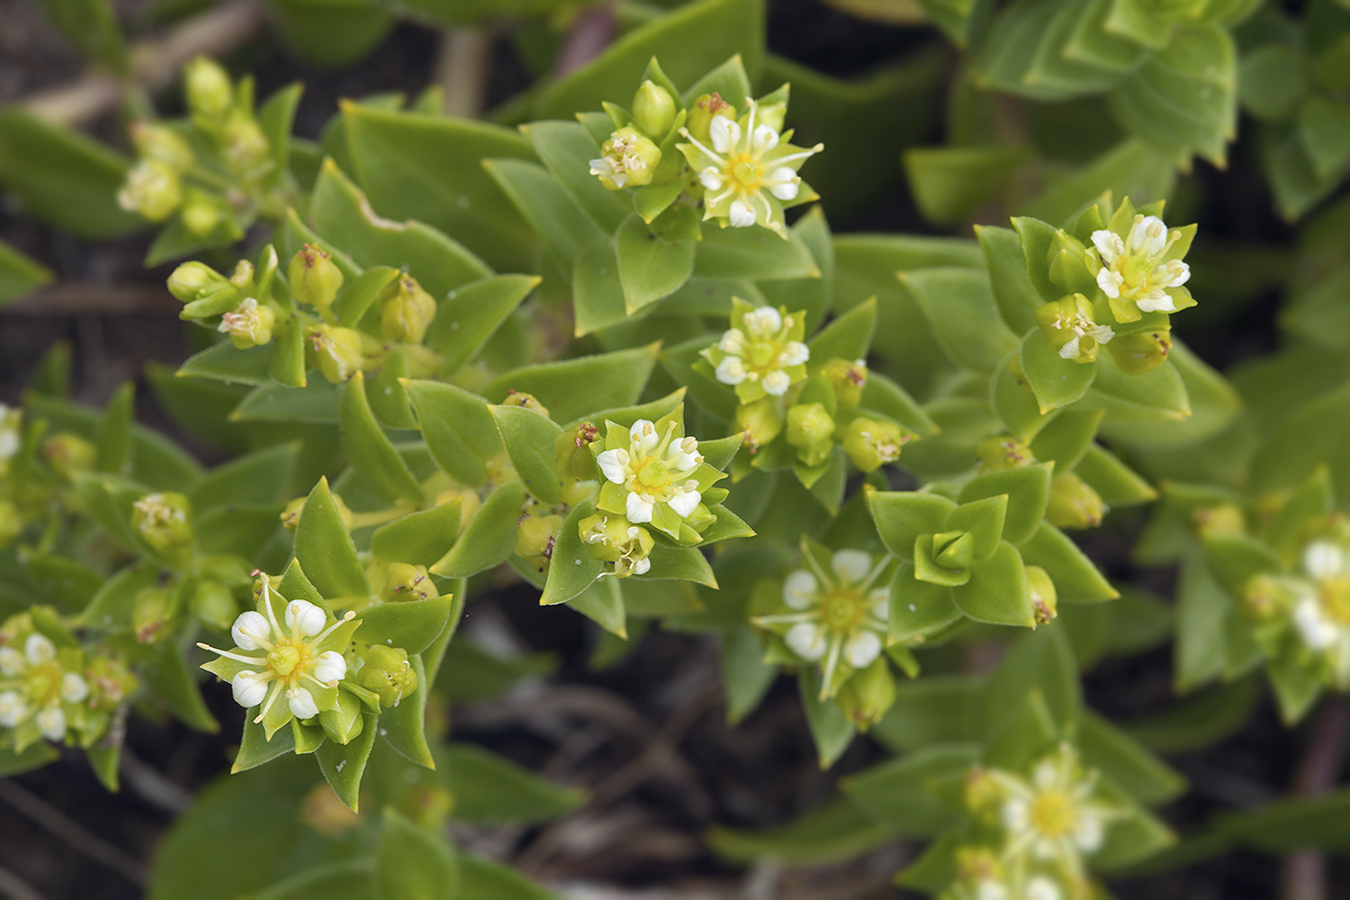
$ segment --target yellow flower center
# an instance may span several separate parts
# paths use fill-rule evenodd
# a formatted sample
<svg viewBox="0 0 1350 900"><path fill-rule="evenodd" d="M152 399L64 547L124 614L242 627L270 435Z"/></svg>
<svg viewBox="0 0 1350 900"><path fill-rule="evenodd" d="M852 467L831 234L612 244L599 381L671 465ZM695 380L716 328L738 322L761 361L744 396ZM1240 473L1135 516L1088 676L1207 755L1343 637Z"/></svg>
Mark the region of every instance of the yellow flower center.
<svg viewBox="0 0 1350 900"><path fill-rule="evenodd" d="M1060 836L1068 832L1074 824L1075 815L1073 801L1066 795L1057 791L1050 791L1038 795L1032 802L1030 812L1030 821L1035 830L1044 836L1052 838Z"/></svg>
<svg viewBox="0 0 1350 900"><path fill-rule="evenodd" d="M60 667L55 661L35 665L27 672L26 687L26 692L31 702L37 706L46 706L58 699L62 680L62 672Z"/></svg>
<svg viewBox="0 0 1350 900"><path fill-rule="evenodd" d="M1319 584L1318 596L1322 607L1328 617L1342 624L1350 624L1350 578L1342 576L1324 580Z"/></svg>
<svg viewBox="0 0 1350 900"><path fill-rule="evenodd" d="M302 641L294 641L290 638L282 638L266 656L266 664L281 681L296 681L308 671L311 654L310 647Z"/></svg>
<svg viewBox="0 0 1350 900"><path fill-rule="evenodd" d="M822 625L831 632L844 635L851 634L863 623L866 615L865 599L855 590L843 587L836 587L827 591L822 598L820 612Z"/></svg>
<svg viewBox="0 0 1350 900"><path fill-rule="evenodd" d="M731 157L728 161L726 171L728 178L737 192L743 194L754 193L759 190L760 183L764 175L763 162L750 153L741 153Z"/></svg>

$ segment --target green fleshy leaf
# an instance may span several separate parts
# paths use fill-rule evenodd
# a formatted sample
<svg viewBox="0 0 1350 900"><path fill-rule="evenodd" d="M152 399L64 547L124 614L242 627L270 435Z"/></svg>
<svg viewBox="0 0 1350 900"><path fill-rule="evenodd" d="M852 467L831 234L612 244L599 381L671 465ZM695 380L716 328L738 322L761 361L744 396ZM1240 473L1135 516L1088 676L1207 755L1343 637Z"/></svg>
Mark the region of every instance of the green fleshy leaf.
<svg viewBox="0 0 1350 900"><path fill-rule="evenodd" d="M964 503L1004 494L1008 494L1008 507L1005 519L1003 539L1014 545L1023 543L1034 534L1044 515L1049 496L1051 468L1045 465L1033 465L1020 468L982 474L971 480L961 491L960 500Z"/></svg>
<svg viewBox="0 0 1350 900"><path fill-rule="evenodd" d="M430 568L431 573L450 578L466 578L497 565L506 560L514 550L518 523L525 497L525 487L517 481L499 485L483 502L461 533L451 550Z"/></svg>
<svg viewBox="0 0 1350 900"><path fill-rule="evenodd" d="M972 565L968 582L952 588L952 598L958 608L967 616L977 621L999 624L1035 627L1035 606L1031 599L1022 558L1013 546L1005 542L998 545L989 561Z"/></svg>
<svg viewBox="0 0 1350 900"><path fill-rule="evenodd" d="M403 384L416 411L427 447L438 465L452 477L470 487L479 487L487 482L485 462L502 452L500 436L486 401L482 397L453 385L429 381L410 380Z"/></svg>
<svg viewBox="0 0 1350 900"><path fill-rule="evenodd" d="M340 405L340 425L344 449L352 467L389 502L406 501L418 506L428 502L425 493L374 417L367 397L363 373L358 371L346 384Z"/></svg>
<svg viewBox="0 0 1350 900"><path fill-rule="evenodd" d="M325 598L366 597L371 591L351 537L342 521L325 478L321 479L308 496L297 524L294 538L296 558L313 584Z"/></svg>
<svg viewBox="0 0 1350 900"><path fill-rule="evenodd" d="M440 304L436 317L428 328L424 341L426 346L442 354L440 375L448 379L479 355L487 342L518 306L541 283L538 277L522 275L501 275L474 281L452 290Z"/></svg>
<svg viewBox="0 0 1350 900"><path fill-rule="evenodd" d="M501 434L503 443L520 478L529 492L542 503L552 506L562 503L562 480L556 470L555 439L562 434L562 429L547 417L529 408L517 406L491 406L490 410Z"/></svg>
<svg viewBox="0 0 1350 900"><path fill-rule="evenodd" d="M339 799L353 811L358 811L360 783L378 730L378 716L371 712L363 712L364 722L361 733L346 744L338 744L333 741L325 741L315 752L321 771Z"/></svg>
<svg viewBox="0 0 1350 900"><path fill-rule="evenodd" d="M955 364L981 372L993 372L1017 342L1016 336L1005 325L996 302L988 274L982 271L962 268L934 268L900 274L901 281L911 293L924 313L942 349Z"/></svg>
<svg viewBox="0 0 1350 900"><path fill-rule="evenodd" d="M406 898L420 900L452 900L459 895L459 868L455 853L444 836L416 825L391 807L385 807L383 819L383 828L376 854L375 885L378 897L386 898Z"/></svg>
<svg viewBox="0 0 1350 900"><path fill-rule="evenodd" d="M427 510L411 513L378 528L371 536L371 553L385 563L401 562L413 565L431 566L449 552L457 537L461 520L461 501L457 498Z"/></svg>

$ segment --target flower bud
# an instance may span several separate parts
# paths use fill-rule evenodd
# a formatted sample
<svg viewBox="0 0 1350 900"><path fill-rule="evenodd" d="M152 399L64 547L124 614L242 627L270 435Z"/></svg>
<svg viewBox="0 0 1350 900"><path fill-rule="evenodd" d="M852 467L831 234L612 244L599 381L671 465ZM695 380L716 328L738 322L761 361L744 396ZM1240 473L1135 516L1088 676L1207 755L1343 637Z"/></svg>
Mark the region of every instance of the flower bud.
<svg viewBox="0 0 1350 900"><path fill-rule="evenodd" d="M1167 358L1171 347L1170 330L1163 329L1119 335L1107 346L1113 358L1121 370L1128 374L1135 375L1143 374L1160 366Z"/></svg>
<svg viewBox="0 0 1350 900"><path fill-rule="evenodd" d="M89 661L84 674L90 692L87 702L90 709L108 711L116 708L134 693L138 685L137 678L120 659L103 656L96 656Z"/></svg>
<svg viewBox="0 0 1350 900"><path fill-rule="evenodd" d="M190 235L199 238L203 238L213 233L219 225L225 212L218 198L198 189L191 188L186 191L180 215L183 226Z"/></svg>
<svg viewBox="0 0 1350 900"><path fill-rule="evenodd" d="M177 492L151 493L136 501L133 507L131 519L132 528L157 550L163 553L170 554L191 548L193 538L190 505L187 496Z"/></svg>
<svg viewBox="0 0 1350 900"><path fill-rule="evenodd" d="M1011 436L985 438L977 447L977 454L985 470L995 472L1019 468L1031 465L1036 461L1030 449L1025 443Z"/></svg>
<svg viewBox="0 0 1350 900"><path fill-rule="evenodd" d="M172 167L158 160L143 159L128 171L124 182L117 195L118 204L125 211L134 212L151 221L158 222L168 219L182 203L183 195L179 174Z"/></svg>
<svg viewBox="0 0 1350 900"><path fill-rule="evenodd" d="M223 135L224 151L226 159L233 170L240 173L248 173L267 160L269 149L268 142L262 130L251 114L237 111L228 119Z"/></svg>
<svg viewBox="0 0 1350 900"><path fill-rule="evenodd" d="M861 416L849 422L843 442L844 449L852 463L864 473L870 473L884 464L892 463L900 457L901 449L912 437L906 434L895 423Z"/></svg>
<svg viewBox="0 0 1350 900"><path fill-rule="evenodd" d="M351 692L343 690L338 693L337 704L334 708L322 711L319 715L319 723L328 738L339 744L346 744L362 733L363 727L362 704Z"/></svg>
<svg viewBox="0 0 1350 900"><path fill-rule="evenodd" d="M167 286L172 295L181 302L188 303L214 291L229 288L229 283L225 277L207 265L195 261L179 265L170 276L167 282Z"/></svg>
<svg viewBox="0 0 1350 900"><path fill-rule="evenodd" d="M546 572L553 553L554 545L563 521L561 516L555 514L535 515L533 510L519 521L515 551L525 562L541 574Z"/></svg>
<svg viewBox="0 0 1350 900"><path fill-rule="evenodd" d="M665 138L674 123L677 111L675 102L667 90L646 79L635 94L633 102L633 123L638 130L658 143Z"/></svg>
<svg viewBox="0 0 1350 900"><path fill-rule="evenodd" d="M185 171L193 165L195 157L191 147L186 140L170 128L145 121L139 121L130 126L130 135L140 157L158 161L180 173Z"/></svg>
<svg viewBox="0 0 1350 900"><path fill-rule="evenodd" d="M832 437L835 426L833 419L821 403L798 404L787 411L787 440L797 451L797 456L806 466L818 466L827 459L834 445Z"/></svg>
<svg viewBox="0 0 1350 900"><path fill-rule="evenodd" d="M597 480L599 474L595 462L595 457L590 449L590 445L600 440L599 428L590 422L584 422L571 432L565 432L555 437L555 469L562 478L572 478L578 481L590 481Z"/></svg>
<svg viewBox="0 0 1350 900"><path fill-rule="evenodd" d="M1030 596L1037 624L1043 624L1057 617L1057 590L1045 569L1029 564L1026 568Z"/></svg>
<svg viewBox="0 0 1350 900"><path fill-rule="evenodd" d="M1243 588L1242 611L1248 618L1258 622L1270 621L1284 614L1294 607L1298 599L1298 593L1286 580L1268 573L1259 573L1249 578Z"/></svg>
<svg viewBox="0 0 1350 900"><path fill-rule="evenodd" d="M195 617L210 626L222 631L228 631L240 612L239 605L231 591L219 583L207 580L199 583L189 599L189 609Z"/></svg>
<svg viewBox="0 0 1350 900"><path fill-rule="evenodd" d="M1090 257L1084 244L1061 228L1056 233L1050 245L1047 260L1050 280L1065 293L1091 293L1097 289L1095 274L1099 266L1094 258Z"/></svg>
<svg viewBox="0 0 1350 900"><path fill-rule="evenodd" d="M220 123L225 117L233 103L233 89L228 75L219 64L205 57L198 57L185 66L185 88L189 111L193 117L202 119L209 123Z"/></svg>
<svg viewBox="0 0 1350 900"><path fill-rule="evenodd" d="M69 432L54 436L43 443L42 453L44 458L58 476L67 481L72 481L78 475L92 470L97 454L96 448L88 441Z"/></svg>
<svg viewBox="0 0 1350 900"><path fill-rule="evenodd" d="M390 602L397 601L410 601L436 598L440 596L438 591L425 566L402 563L392 563L386 571L383 599Z"/></svg>
<svg viewBox="0 0 1350 900"><path fill-rule="evenodd" d="M177 615L178 591L168 587L151 587L140 590L134 598L132 614L132 627L138 642L144 644L155 642L170 629L166 628Z"/></svg>
<svg viewBox="0 0 1350 900"><path fill-rule="evenodd" d="M867 380L868 370L865 360L859 359L852 362L839 358L833 358L828 361L822 371L833 386L839 410L850 411L860 406L862 392Z"/></svg>
<svg viewBox="0 0 1350 900"><path fill-rule="evenodd" d="M867 731L869 726L879 721L894 703L896 694L893 677L883 654L866 668L857 672L845 683L836 696L836 701L848 718L863 732Z"/></svg>
<svg viewBox="0 0 1350 900"><path fill-rule="evenodd" d="M287 272L290 289L296 302L313 306L327 319L329 310L344 280L343 273L331 259L328 253L316 245L304 244L289 263Z"/></svg>
<svg viewBox="0 0 1350 900"><path fill-rule="evenodd" d="M0 499L0 549L8 547L22 530L24 524L22 518L14 504L7 500Z"/></svg>
<svg viewBox="0 0 1350 900"><path fill-rule="evenodd" d="M660 149L654 142L630 126L614 131L601 148L601 157L590 161L590 173L598 177L606 189L617 190L627 187L639 187L651 183L662 156Z"/></svg>
<svg viewBox="0 0 1350 900"><path fill-rule="evenodd" d="M758 453L760 449L773 441L783 430L784 420L779 408L778 397L766 396L750 403L738 406L735 415L735 428L741 435L745 446L752 455Z"/></svg>
<svg viewBox="0 0 1350 900"><path fill-rule="evenodd" d="M228 335L236 348L245 349L266 344L271 341L275 317L273 310L265 305L259 305L255 298L247 297L234 312L224 314L217 330Z"/></svg>
<svg viewBox="0 0 1350 900"><path fill-rule="evenodd" d="M361 369L364 362L361 337L359 333L349 328L321 324L310 329L308 333L309 343L306 354L311 364L318 368L330 383L338 384L350 378Z"/></svg>
<svg viewBox="0 0 1350 900"><path fill-rule="evenodd" d="M715 93L700 95L690 107L686 127L689 134L692 138L706 145L710 144L710 125L712 118L719 116L736 119L736 109L721 98L719 94Z"/></svg>
<svg viewBox="0 0 1350 900"><path fill-rule="evenodd" d="M1048 504L1045 515L1046 520L1057 527L1067 529L1085 529L1099 526L1106 511L1105 505L1099 494L1076 474L1070 472L1055 476L1052 480Z"/></svg>
<svg viewBox="0 0 1350 900"><path fill-rule="evenodd" d="M405 274L396 279L383 293L380 304L381 330L386 340L420 344L437 312L436 301L410 276Z"/></svg>
<svg viewBox="0 0 1350 900"><path fill-rule="evenodd" d="M255 267L248 259L242 259L237 262L234 270L229 279L230 284L241 290L252 291L255 286L254 279Z"/></svg>
<svg viewBox="0 0 1350 900"><path fill-rule="evenodd" d="M1004 791L988 773L979 768L973 768L967 771L963 787L963 802L967 810L974 816L981 818L997 814L1004 800Z"/></svg>
<svg viewBox="0 0 1350 900"><path fill-rule="evenodd" d="M405 697L417 689L418 683L417 675L409 662L406 650L375 643L366 651L363 664L356 678L358 684L379 695L382 706L387 707L396 706Z"/></svg>
<svg viewBox="0 0 1350 900"><path fill-rule="evenodd" d="M307 497L300 497L291 501L280 515L280 519L284 527L293 534L297 526L306 502ZM341 521L346 529L350 532L354 526L354 515L338 493L332 493L331 496Z"/></svg>
<svg viewBox="0 0 1350 900"><path fill-rule="evenodd" d="M507 396L502 402L502 406L516 406L530 409L544 416L549 418L549 410L531 394L526 392L520 392L510 389Z"/></svg>
<svg viewBox="0 0 1350 900"><path fill-rule="evenodd" d="M1239 536L1246 533L1245 517L1240 509L1232 504L1219 504L1219 505L1204 507L1193 512L1192 517L1198 533L1202 538L1214 535L1232 535Z"/></svg>

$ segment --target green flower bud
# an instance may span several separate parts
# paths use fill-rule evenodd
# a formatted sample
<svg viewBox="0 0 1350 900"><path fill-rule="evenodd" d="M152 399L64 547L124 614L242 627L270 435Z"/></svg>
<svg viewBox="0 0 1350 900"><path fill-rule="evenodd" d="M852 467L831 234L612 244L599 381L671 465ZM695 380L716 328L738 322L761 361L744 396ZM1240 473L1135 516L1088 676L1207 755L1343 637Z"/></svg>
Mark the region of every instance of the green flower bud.
<svg viewBox="0 0 1350 900"><path fill-rule="evenodd" d="M1242 613L1248 618L1257 622L1268 622L1285 615L1295 606L1299 598L1298 589L1289 583L1287 579L1267 573L1259 573L1249 578L1243 589Z"/></svg>
<svg viewBox="0 0 1350 900"><path fill-rule="evenodd" d="M292 296L297 302L314 306L326 319L329 315L329 310L344 280L343 273L324 250L316 245L304 244L289 263L287 273Z"/></svg>
<svg viewBox="0 0 1350 900"><path fill-rule="evenodd" d="M1034 610L1034 616L1037 624L1043 624L1057 617L1057 592L1052 580L1043 568L1036 566L1028 565L1025 570L1027 575L1030 597Z"/></svg>
<svg viewBox="0 0 1350 900"><path fill-rule="evenodd" d="M140 157L158 161L181 173L190 168L196 159L189 143L173 130L164 126L140 120L129 127L130 135Z"/></svg>
<svg viewBox="0 0 1350 900"><path fill-rule="evenodd" d="M932 547L933 559L939 565L945 568L960 570L968 568L974 560L974 540L972 535L965 531L951 531L934 534Z"/></svg>
<svg viewBox="0 0 1350 900"><path fill-rule="evenodd" d="M137 679L122 661L113 657L97 656L90 660L86 668L85 676L90 692L87 702L90 709L98 711L111 711L121 704L133 694L138 685Z"/></svg>
<svg viewBox="0 0 1350 900"><path fill-rule="evenodd" d="M912 438L892 422L860 416L849 422L843 442L844 449L851 461L864 473L870 473L884 464L892 463L900 457L901 449Z"/></svg>
<svg viewBox="0 0 1350 900"><path fill-rule="evenodd" d="M830 381L834 389L839 410L848 411L855 409L860 405L862 393L867 380L868 370L865 360L856 360L852 362L839 358L833 358L828 361L822 371Z"/></svg>
<svg viewBox="0 0 1350 900"><path fill-rule="evenodd" d="M1055 476L1052 480L1049 499L1045 515L1046 520L1057 527L1065 529L1085 529L1099 526L1106 511L1104 502L1095 490L1074 473L1070 472Z"/></svg>
<svg viewBox="0 0 1350 900"><path fill-rule="evenodd" d="M241 611L238 603L230 590L217 582L207 580L199 583L189 599L189 609L195 617L210 626L222 631L228 631Z"/></svg>
<svg viewBox="0 0 1350 900"><path fill-rule="evenodd" d="M181 205L183 198L182 186L178 172L164 162L152 159L143 159L130 169L117 195L118 204L125 211L134 212L151 221L158 222L168 219Z"/></svg>
<svg viewBox="0 0 1350 900"><path fill-rule="evenodd" d="M1065 293L1077 293L1092 294L1097 288L1095 274L1099 266L1095 258L1090 256L1084 244L1061 228L1056 233L1048 251L1047 262L1050 280Z"/></svg>
<svg viewBox="0 0 1350 900"><path fill-rule="evenodd" d="M995 472L1019 468L1031 465L1036 461L1030 449L1025 443L1010 436L985 438L977 447L977 454L986 470Z"/></svg>
<svg viewBox="0 0 1350 900"><path fill-rule="evenodd" d="M349 328L321 324L310 329L308 333L309 343L306 354L311 364L317 368L330 383L338 384L351 378L357 371L361 371L364 361L361 337L359 333Z"/></svg>
<svg viewBox="0 0 1350 900"><path fill-rule="evenodd" d="M233 345L240 349L264 345L271 341L276 314L267 305L260 305L255 298L247 297L235 311L223 315L218 330L229 335Z"/></svg>
<svg viewBox="0 0 1350 900"><path fill-rule="evenodd" d="M674 100L667 91L650 80L645 80L635 94L633 102L633 123L642 133L658 142L665 138L675 121L677 110Z"/></svg>
<svg viewBox="0 0 1350 900"><path fill-rule="evenodd" d="M382 596L387 602L432 599L440 596L438 591L425 566L402 563L393 563L388 567L385 577L385 584Z"/></svg>
<svg viewBox="0 0 1350 900"><path fill-rule="evenodd" d="M132 627L138 642L142 644L152 643L163 637L170 629L168 627L178 614L178 591L168 587L151 587L140 590L134 598L132 614Z"/></svg>
<svg viewBox="0 0 1350 900"><path fill-rule="evenodd" d="M820 465L827 459L834 446L832 437L835 427L834 420L821 403L798 404L787 411L787 440L797 451L797 456L805 465L812 466Z"/></svg>
<svg viewBox="0 0 1350 900"><path fill-rule="evenodd" d="M894 703L896 694L894 680L883 653L870 665L854 674L841 688L835 698L839 706L860 731L866 732L871 725L879 721Z"/></svg>
<svg viewBox="0 0 1350 900"><path fill-rule="evenodd" d="M686 127L691 137L706 145L710 145L710 125L712 118L719 116L736 119L736 111L734 107L722 99L718 93L700 95L690 107Z"/></svg>
<svg viewBox="0 0 1350 900"><path fill-rule="evenodd" d="M189 303L217 290L227 289L230 285L227 279L221 274L205 264L193 261L179 265L170 276L167 282L167 286L172 295L181 302Z"/></svg>
<svg viewBox="0 0 1350 900"><path fill-rule="evenodd" d="M234 270L229 279L230 283L240 290L249 291L253 290L255 269L252 263L246 259L242 259L237 262Z"/></svg>
<svg viewBox="0 0 1350 900"><path fill-rule="evenodd" d="M151 493L136 501L132 509L131 525L151 546L163 553L171 554L190 549L193 539L190 504L186 496L177 492Z"/></svg>
<svg viewBox="0 0 1350 900"><path fill-rule="evenodd" d="M638 187L651 183L662 156L660 149L654 142L630 126L612 132L610 139L603 144L601 157L590 161L590 174L597 176L607 189L618 190L627 187Z"/></svg>
<svg viewBox="0 0 1350 900"><path fill-rule="evenodd" d="M225 127L223 137L225 158L233 171L245 174L249 173L267 160L269 149L268 141L260 127L250 114L236 111L229 119Z"/></svg>
<svg viewBox="0 0 1350 900"><path fill-rule="evenodd" d="M14 504L7 500L0 499L0 549L8 547L23 529L23 520Z"/></svg>
<svg viewBox="0 0 1350 900"><path fill-rule="evenodd" d="M233 104L233 89L228 74L219 64L205 57L198 57L186 65L184 72L188 109L193 117L217 124L223 120Z"/></svg>
<svg viewBox="0 0 1350 900"><path fill-rule="evenodd" d="M221 223L223 215L227 212L223 209L219 199L201 190L190 188L185 195L180 216L184 228L194 237L203 238L213 233Z"/></svg>
<svg viewBox="0 0 1350 900"><path fill-rule="evenodd" d="M346 744L362 733L363 727L362 704L350 691L343 690L338 692L337 707L319 712L319 723L328 738L339 744Z"/></svg>
<svg viewBox="0 0 1350 900"><path fill-rule="evenodd" d="M1155 331L1137 332L1118 336L1106 346L1120 369L1128 374L1134 375L1143 374L1160 366L1168 357L1171 347L1170 330L1164 329Z"/></svg>
<svg viewBox="0 0 1350 900"><path fill-rule="evenodd" d="M571 432L565 432L555 437L555 469L561 477L585 481L598 480L599 474L595 462L595 457L589 448L591 444L600 440L599 428L590 422L584 422Z"/></svg>
<svg viewBox="0 0 1350 900"><path fill-rule="evenodd" d="M1005 791L987 772L978 768L972 768L966 773L963 789L963 802L967 810L978 819L997 815L1005 799Z"/></svg>
<svg viewBox="0 0 1350 900"><path fill-rule="evenodd" d="M44 458L58 476L67 481L72 481L78 475L92 471L97 454L96 449L92 443L76 435L64 433L54 436L43 443L42 452Z"/></svg>
<svg viewBox="0 0 1350 900"><path fill-rule="evenodd" d="M761 448L772 442L783 430L784 420L779 408L780 400L772 396L765 396L756 401L738 406L735 415L735 428L742 436L744 445L751 454L757 454Z"/></svg>
<svg viewBox="0 0 1350 900"><path fill-rule="evenodd" d="M436 302L411 276L404 274L398 278L383 293L380 303L381 331L386 340L420 344L437 312Z"/></svg>
<svg viewBox="0 0 1350 900"><path fill-rule="evenodd" d="M954 878L958 884L974 888L977 896L979 886L988 882L1001 883L1004 878L1005 870L994 853L983 847L959 847L956 851ZM994 780L980 770L972 770L971 775L990 783ZM987 816L992 810L982 810L980 816Z"/></svg>
<svg viewBox="0 0 1350 900"><path fill-rule="evenodd" d="M516 406L530 409L546 417L550 415L548 409L531 394L526 392L520 392L510 389L507 396L502 402L502 406Z"/></svg>
<svg viewBox="0 0 1350 900"><path fill-rule="evenodd" d="M1047 346L1062 358L1081 363L1095 362L1099 345L1109 343L1115 335L1110 326L1099 326L1094 322L1092 304L1081 294L1073 294L1060 300L1045 304L1037 309L1036 316Z"/></svg>
<svg viewBox="0 0 1350 900"><path fill-rule="evenodd" d="M1246 533L1245 517L1239 508L1231 503L1200 508L1192 513L1192 518L1195 524L1197 533L1203 538L1218 535L1227 535L1240 536Z"/></svg>
<svg viewBox="0 0 1350 900"><path fill-rule="evenodd" d="M375 643L366 651L363 664L356 678L358 684L377 694L383 707L397 706L401 699L416 690L418 683L417 675L409 662L406 650Z"/></svg>
<svg viewBox="0 0 1350 900"><path fill-rule="evenodd" d="M284 527L293 534L297 526L306 502L307 497L300 497L291 501L280 515L280 519ZM346 529L350 532L354 526L354 515L338 493L331 493L332 498L340 519Z"/></svg>
<svg viewBox="0 0 1350 900"><path fill-rule="evenodd" d="M556 539L563 522L562 517L556 514L536 515L533 510L519 521L515 551L525 562L541 574L545 573L551 560Z"/></svg>

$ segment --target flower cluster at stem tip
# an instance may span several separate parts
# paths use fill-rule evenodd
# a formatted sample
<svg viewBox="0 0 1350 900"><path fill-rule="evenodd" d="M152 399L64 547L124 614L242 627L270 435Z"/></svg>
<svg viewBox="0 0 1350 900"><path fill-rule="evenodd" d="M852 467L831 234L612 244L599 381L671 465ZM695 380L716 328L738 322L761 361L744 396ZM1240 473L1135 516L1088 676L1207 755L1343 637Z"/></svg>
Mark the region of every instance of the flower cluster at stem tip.
<svg viewBox="0 0 1350 900"><path fill-rule="evenodd" d="M792 385L805 379L810 352L804 341L805 318L802 313L788 313L786 308L754 307L741 301L736 300L730 327L715 344L703 351L703 355L714 367L714 376L720 382L734 388L741 403L747 404L766 396L783 397Z"/></svg>

